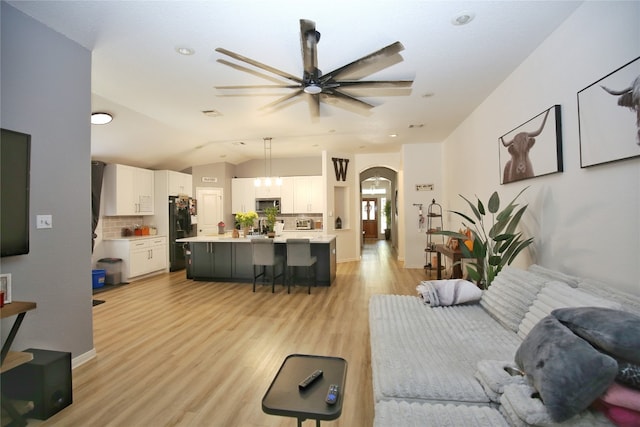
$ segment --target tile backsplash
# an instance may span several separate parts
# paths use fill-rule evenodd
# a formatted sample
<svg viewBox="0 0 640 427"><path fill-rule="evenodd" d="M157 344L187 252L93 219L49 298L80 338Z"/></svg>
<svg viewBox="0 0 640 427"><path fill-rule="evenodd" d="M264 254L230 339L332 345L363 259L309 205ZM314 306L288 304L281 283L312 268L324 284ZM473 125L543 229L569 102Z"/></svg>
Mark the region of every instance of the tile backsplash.
<svg viewBox="0 0 640 427"><path fill-rule="evenodd" d="M129 228L133 230L136 225L144 225L144 220L142 216L104 216L102 219L102 223L103 239L116 238L121 237L123 228Z"/></svg>

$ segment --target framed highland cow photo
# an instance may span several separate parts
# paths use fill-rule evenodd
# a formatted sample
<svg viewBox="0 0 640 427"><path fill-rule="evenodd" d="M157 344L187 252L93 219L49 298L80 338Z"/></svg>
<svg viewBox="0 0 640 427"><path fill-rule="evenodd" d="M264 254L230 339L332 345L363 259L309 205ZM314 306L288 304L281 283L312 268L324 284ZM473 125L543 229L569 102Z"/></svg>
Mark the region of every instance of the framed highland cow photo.
<svg viewBox="0 0 640 427"><path fill-rule="evenodd" d="M561 117L561 110L560 105L554 105L512 130L498 138L500 174L500 183L504 184L559 172L563 172Z"/></svg>
<svg viewBox="0 0 640 427"><path fill-rule="evenodd" d="M583 89L577 93L579 122L580 160L582 168L640 156L640 56Z"/></svg>

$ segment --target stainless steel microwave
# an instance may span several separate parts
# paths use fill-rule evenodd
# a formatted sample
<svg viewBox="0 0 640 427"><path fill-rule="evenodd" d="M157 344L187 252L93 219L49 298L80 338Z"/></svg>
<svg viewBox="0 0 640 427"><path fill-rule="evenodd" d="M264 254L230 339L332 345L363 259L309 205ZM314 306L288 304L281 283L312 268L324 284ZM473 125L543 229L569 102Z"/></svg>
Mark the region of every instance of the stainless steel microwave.
<svg viewBox="0 0 640 427"><path fill-rule="evenodd" d="M280 210L280 198L259 198L261 199L256 199L256 205L255 209L257 213L262 213L264 212L266 208L274 207L277 208L279 214Z"/></svg>

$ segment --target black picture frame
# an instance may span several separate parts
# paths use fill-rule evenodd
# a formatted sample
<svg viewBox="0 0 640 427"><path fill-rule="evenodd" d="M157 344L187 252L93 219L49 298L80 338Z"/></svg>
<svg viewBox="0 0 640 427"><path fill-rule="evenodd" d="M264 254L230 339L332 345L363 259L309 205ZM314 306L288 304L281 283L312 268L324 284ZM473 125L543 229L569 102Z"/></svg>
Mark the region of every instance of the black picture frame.
<svg viewBox="0 0 640 427"><path fill-rule="evenodd" d="M581 90L577 94L579 125L580 155L580 167L584 168L618 161L633 158L640 156L640 92L640 56Z"/></svg>
<svg viewBox="0 0 640 427"><path fill-rule="evenodd" d="M553 105L517 127L498 138L499 153L500 183L506 184L564 171L563 170L561 105Z"/></svg>

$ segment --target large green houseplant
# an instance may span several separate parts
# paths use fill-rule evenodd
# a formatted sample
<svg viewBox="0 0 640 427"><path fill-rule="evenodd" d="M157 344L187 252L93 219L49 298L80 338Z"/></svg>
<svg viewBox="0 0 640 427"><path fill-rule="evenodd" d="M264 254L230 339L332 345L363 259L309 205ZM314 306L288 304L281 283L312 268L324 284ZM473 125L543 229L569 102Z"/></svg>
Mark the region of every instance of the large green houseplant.
<svg viewBox="0 0 640 427"><path fill-rule="evenodd" d="M385 240L389 240L390 239L391 227L391 202L392 201L388 200L385 203L384 208L385 220L386 224L385 235Z"/></svg>
<svg viewBox="0 0 640 427"><path fill-rule="evenodd" d="M533 238L524 239L521 232L515 232L528 204L518 208L517 198L529 187L525 187L504 209L500 210L500 199L498 193L494 192L489 199L486 207L476 195L477 204L460 195L468 204L473 213L473 217L457 211L450 211L467 221L462 224L470 230L473 240L472 250L463 242L470 237L459 232L447 231L440 231L436 234L442 234L457 239L464 258L476 259L467 265L467 271L469 279L480 284L481 288L487 289L504 266L511 264L519 253L533 242ZM490 220L486 217L491 213Z"/></svg>

